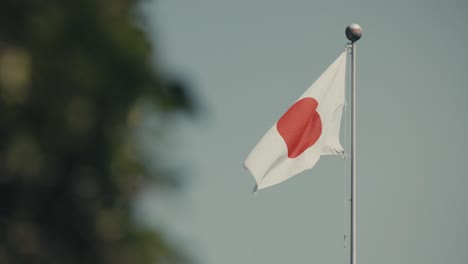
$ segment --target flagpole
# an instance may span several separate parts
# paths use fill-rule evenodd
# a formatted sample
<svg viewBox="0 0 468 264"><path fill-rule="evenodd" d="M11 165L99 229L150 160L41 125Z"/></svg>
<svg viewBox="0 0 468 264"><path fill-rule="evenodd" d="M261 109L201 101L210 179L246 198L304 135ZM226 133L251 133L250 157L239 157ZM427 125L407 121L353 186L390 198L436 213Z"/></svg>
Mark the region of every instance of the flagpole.
<svg viewBox="0 0 468 264"><path fill-rule="evenodd" d="M350 221L350 264L357 264L356 247L356 178L356 96L355 77L356 55L356 41L360 39L362 35L362 30L360 26L356 24L352 24L347 27L345 32L347 38L351 41L350 45L351 49L350 56L351 54L351 185L351 191L350 208L351 212Z"/></svg>

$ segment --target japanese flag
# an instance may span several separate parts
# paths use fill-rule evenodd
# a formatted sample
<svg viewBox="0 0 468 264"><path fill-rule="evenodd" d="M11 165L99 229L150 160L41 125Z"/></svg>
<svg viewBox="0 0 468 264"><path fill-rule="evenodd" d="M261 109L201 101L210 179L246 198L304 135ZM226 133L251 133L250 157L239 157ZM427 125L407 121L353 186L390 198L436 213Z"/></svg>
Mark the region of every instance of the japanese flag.
<svg viewBox="0 0 468 264"><path fill-rule="evenodd" d="M342 112L345 101L345 84L346 52L343 52L328 68L282 116L257 144L248 156L244 163L244 167L252 174L257 183L255 191L264 188L277 184L305 170L312 168L322 155L343 155L344 151L339 140L340 127Z"/></svg>

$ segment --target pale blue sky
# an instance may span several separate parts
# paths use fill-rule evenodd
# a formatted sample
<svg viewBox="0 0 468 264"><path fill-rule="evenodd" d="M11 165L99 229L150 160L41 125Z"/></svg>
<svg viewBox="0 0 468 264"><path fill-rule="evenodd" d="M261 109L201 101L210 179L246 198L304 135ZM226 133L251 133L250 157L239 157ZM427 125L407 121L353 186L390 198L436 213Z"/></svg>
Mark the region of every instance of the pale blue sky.
<svg viewBox="0 0 468 264"><path fill-rule="evenodd" d="M144 6L152 25L151 32L158 44L158 51L165 69L187 78L205 105L205 117L200 120L181 122L175 125L178 130L177 161L182 162L188 182L183 194L169 201L149 192L143 196L140 210L148 215L147 221L176 235L175 243L179 243L202 264L274 263L344 263L343 232L348 231L343 219L349 213L344 207L344 161L337 157L323 157L314 169L305 172L281 184L251 196L254 180L242 167L243 161L254 145L288 107L322 72L342 51L346 42L344 30L349 23L360 23L365 34L358 44L357 72L358 106L358 264L415 264L466 263L468 258L468 184L467 161L468 105L468 55L467 48L468 2L460 0L440 1L303 1L253 0L223 1L208 0L192 1L160 0L155 4Z"/></svg>

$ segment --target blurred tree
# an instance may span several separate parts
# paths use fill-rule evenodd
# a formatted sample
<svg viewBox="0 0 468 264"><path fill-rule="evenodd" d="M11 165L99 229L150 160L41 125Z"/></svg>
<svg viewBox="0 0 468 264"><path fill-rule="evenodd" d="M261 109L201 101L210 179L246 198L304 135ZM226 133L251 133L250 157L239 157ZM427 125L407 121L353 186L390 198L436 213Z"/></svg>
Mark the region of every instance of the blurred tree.
<svg viewBox="0 0 468 264"><path fill-rule="evenodd" d="M152 176L138 160L130 133L141 120L138 105L139 98L150 98L158 112L169 112L192 107L187 98L176 98L186 94L178 84L175 92L162 82L151 59L151 51L148 39L137 24L142 24L136 8L140 0L87 0L75 1L53 0L3 0L0 4L0 263L113 263L186 263L187 259L167 243L163 234L141 228L132 221L130 213L132 198L140 185L151 178L170 183L170 177L161 173Z"/></svg>

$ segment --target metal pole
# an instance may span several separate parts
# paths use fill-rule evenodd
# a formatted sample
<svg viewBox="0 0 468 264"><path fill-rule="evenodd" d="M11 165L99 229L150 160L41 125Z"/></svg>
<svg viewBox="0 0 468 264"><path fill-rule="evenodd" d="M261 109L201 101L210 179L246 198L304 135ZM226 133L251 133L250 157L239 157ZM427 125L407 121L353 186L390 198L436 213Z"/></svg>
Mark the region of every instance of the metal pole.
<svg viewBox="0 0 468 264"><path fill-rule="evenodd" d="M351 211L350 224L350 264L357 264L356 243L356 182L356 96L355 77L356 55L356 41L360 39L362 35L362 30L360 26L356 24L352 24L347 27L345 32L348 39L352 41L351 46L351 115L351 185L351 192L350 207Z"/></svg>
<svg viewBox="0 0 468 264"><path fill-rule="evenodd" d="M354 41L351 46L351 207L351 218L350 222L351 226L350 237L351 235L350 248L350 264L356 264L356 199L356 110L356 101L355 78L355 64L356 48L356 44Z"/></svg>

